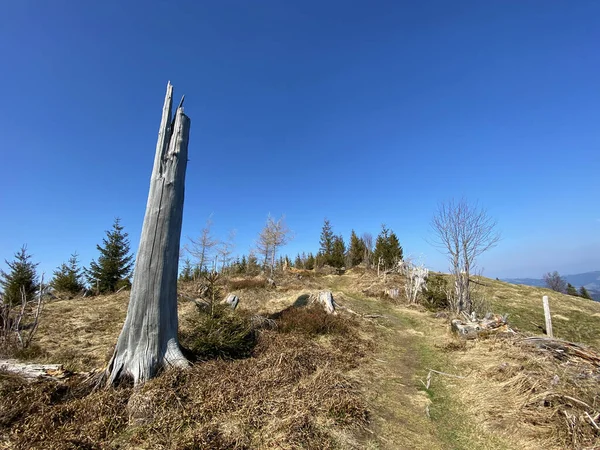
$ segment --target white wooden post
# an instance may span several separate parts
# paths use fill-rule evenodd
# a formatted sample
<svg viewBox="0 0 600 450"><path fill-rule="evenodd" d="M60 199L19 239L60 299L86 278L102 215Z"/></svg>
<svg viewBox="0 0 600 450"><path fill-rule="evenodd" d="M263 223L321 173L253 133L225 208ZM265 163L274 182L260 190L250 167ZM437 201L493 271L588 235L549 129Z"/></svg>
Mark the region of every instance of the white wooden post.
<svg viewBox="0 0 600 450"><path fill-rule="evenodd" d="M546 333L549 337L553 338L553 334L551 317L548 296L543 296L543 304L545 319L546 329Z"/></svg>

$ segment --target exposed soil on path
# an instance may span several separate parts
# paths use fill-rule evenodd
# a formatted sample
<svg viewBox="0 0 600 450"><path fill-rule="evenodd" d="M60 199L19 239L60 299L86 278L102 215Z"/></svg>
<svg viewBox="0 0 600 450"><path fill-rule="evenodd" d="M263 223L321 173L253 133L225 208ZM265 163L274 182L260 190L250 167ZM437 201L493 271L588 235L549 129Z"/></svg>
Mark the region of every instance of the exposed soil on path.
<svg viewBox="0 0 600 450"><path fill-rule="evenodd" d="M434 375L429 390L424 387L430 369L453 373L460 373L446 349L456 343L444 320L437 319L425 311L397 305L385 300L371 298L360 293L352 276L330 280L334 296L343 305L362 315L377 317L364 319L368 324L365 329L377 346L370 362L362 367L360 377L365 387L365 393L371 412L370 436L365 443L366 448L383 449L502 449L511 447L504 440L472 426L473 419L462 407L461 399L452 388L458 380Z"/></svg>

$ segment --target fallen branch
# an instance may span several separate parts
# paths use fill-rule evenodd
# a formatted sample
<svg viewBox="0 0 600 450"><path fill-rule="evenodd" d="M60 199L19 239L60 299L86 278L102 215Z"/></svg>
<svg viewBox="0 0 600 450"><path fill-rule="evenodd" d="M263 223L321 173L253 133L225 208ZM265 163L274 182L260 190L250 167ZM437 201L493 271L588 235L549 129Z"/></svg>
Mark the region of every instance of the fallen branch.
<svg viewBox="0 0 600 450"><path fill-rule="evenodd" d="M424 383L422 382L424 381L420 380L423 385L428 389L430 388L431 381L432 377L432 373L435 373L441 375L459 379L465 379L466 377L464 376L456 375L443 372L432 369L428 369L427 382L428 383Z"/></svg>
<svg viewBox="0 0 600 450"><path fill-rule="evenodd" d="M431 372L442 375L460 379L465 379L466 377L464 376L456 375L443 372L431 369L427 369Z"/></svg>
<svg viewBox="0 0 600 450"><path fill-rule="evenodd" d="M600 431L600 428L596 423L590 414L586 411L585 414L590 421L593 426L596 430Z"/></svg>
<svg viewBox="0 0 600 450"><path fill-rule="evenodd" d="M570 396L566 395L555 394L565 399L570 400L583 406L589 409L591 409L590 405L589 405L585 402Z"/></svg>
<svg viewBox="0 0 600 450"><path fill-rule="evenodd" d="M59 380L68 376L69 372L64 369L62 364L28 364L20 363L14 360L0 360L0 371L6 372L20 376L30 380L42 378L45 379Z"/></svg>

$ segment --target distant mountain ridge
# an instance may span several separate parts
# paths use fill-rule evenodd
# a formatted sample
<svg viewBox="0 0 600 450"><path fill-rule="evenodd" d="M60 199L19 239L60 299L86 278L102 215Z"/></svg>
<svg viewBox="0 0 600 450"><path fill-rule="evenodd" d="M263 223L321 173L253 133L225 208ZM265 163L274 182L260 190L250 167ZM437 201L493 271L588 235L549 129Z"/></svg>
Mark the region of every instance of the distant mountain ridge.
<svg viewBox="0 0 600 450"><path fill-rule="evenodd" d="M561 275L566 282L571 284L578 289L583 286L587 289L590 294L596 301L600 301L600 271L593 271L584 273L569 275ZM507 278L502 280L514 284L520 284L537 287L545 287L546 285L544 279L524 278Z"/></svg>

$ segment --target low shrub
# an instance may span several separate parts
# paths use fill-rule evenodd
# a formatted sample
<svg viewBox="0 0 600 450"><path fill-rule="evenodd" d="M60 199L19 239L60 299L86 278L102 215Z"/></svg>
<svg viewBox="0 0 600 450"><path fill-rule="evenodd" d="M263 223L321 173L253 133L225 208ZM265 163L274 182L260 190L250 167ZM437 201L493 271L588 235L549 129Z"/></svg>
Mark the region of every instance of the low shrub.
<svg viewBox="0 0 600 450"><path fill-rule="evenodd" d="M283 333L296 332L307 334L312 336L330 334L349 334L350 328L346 320L342 317L329 314L322 308L312 304L311 306L298 308L296 307L289 308L281 312L277 318L278 330Z"/></svg>
<svg viewBox="0 0 600 450"><path fill-rule="evenodd" d="M267 281L263 278L245 278L241 279L231 279L227 281L228 288L231 290L249 289L264 288L267 286Z"/></svg>
<svg viewBox="0 0 600 450"><path fill-rule="evenodd" d="M220 304L213 304L211 310L205 311L199 310L197 315L188 319L187 327L188 331L180 334L180 341L183 347L192 353L193 358L200 359L220 358L233 359L250 356L256 343L256 331L250 318L241 311L234 312L228 305Z"/></svg>

